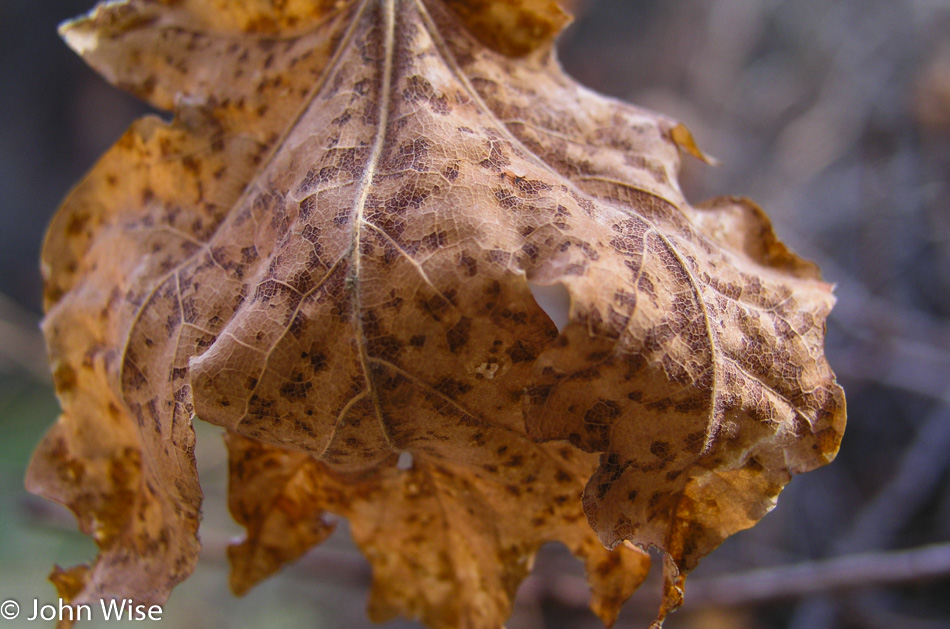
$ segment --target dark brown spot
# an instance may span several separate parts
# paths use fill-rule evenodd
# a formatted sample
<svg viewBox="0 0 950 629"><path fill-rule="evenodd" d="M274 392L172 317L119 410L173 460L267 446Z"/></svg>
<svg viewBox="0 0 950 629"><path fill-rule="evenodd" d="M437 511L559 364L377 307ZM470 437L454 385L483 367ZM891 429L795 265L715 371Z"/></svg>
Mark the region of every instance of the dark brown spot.
<svg viewBox="0 0 950 629"><path fill-rule="evenodd" d="M469 339L472 321L466 317L461 317L459 321L450 329L446 333L446 339L453 354L456 354L468 343Z"/></svg>

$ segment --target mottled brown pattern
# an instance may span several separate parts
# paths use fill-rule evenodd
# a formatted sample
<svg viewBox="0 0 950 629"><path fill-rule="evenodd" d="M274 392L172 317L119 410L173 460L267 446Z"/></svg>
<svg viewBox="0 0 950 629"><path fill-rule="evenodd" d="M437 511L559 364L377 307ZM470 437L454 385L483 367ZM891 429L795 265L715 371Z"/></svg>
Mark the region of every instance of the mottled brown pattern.
<svg viewBox="0 0 950 629"><path fill-rule="evenodd" d="M233 590L241 593L330 534L327 511L349 518L356 541L375 568L370 613L377 621L404 614L436 627L501 627L513 596L542 543L559 539L586 563L595 611L608 625L647 572L648 556L620 542L665 550L666 594L658 621L681 601L684 574L728 535L752 525L770 509L788 478L833 459L844 427L844 399L822 354L824 322L834 299L814 268L779 243L762 211L744 199L718 199L696 207L687 204L676 183L680 149L700 155L686 129L673 121L583 90L560 72L550 42L565 17L551 0L307 0L228 2L131 0L107 5L65 28L66 39L109 79L177 115L171 124L150 117L137 122L72 193L53 221L44 251L47 338L64 414L37 450L28 478L30 489L70 506L102 549L96 564L52 575L63 596L81 602L108 595L158 602L195 567L200 494L193 459L192 416L226 427L231 457L231 509L248 536L231 550ZM533 298L528 284L564 286L571 298L569 323L560 331ZM396 467L401 452L413 454L410 469Z"/></svg>
<svg viewBox="0 0 950 629"><path fill-rule="evenodd" d="M444 0L445 4L458 14L468 25L472 34L483 44L500 53L513 56L523 56L546 45L569 21L571 17L558 5L570 5L574 2L560 3L555 0Z"/></svg>

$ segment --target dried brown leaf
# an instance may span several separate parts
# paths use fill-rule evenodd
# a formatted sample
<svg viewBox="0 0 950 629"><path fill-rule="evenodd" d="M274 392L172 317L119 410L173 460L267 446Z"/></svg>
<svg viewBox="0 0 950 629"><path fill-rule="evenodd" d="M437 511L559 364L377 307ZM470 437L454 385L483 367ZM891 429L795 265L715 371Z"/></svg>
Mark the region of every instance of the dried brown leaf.
<svg viewBox="0 0 950 629"><path fill-rule="evenodd" d="M325 511L348 518L354 540L375 568L369 609L371 618L379 623L400 614L419 618L432 627L498 627L509 614L516 587L530 570L538 547L550 540L560 540L585 563L593 594L591 607L608 625L613 623L621 604L644 579L649 567L648 556L630 549L605 550L587 524L580 503L581 491L597 459L568 446L540 446L485 425L479 428L486 442L473 452L463 444L454 447L457 458L419 455L410 469L399 469L394 460L365 472L341 473L305 453L268 445L230 433L227 440L231 460L232 512L240 523L249 523L247 540L231 549L233 589L242 593L285 561L293 560L320 540L321 533L281 541L279 536L304 530L326 531ZM520 464L493 469L500 448L507 460L524 459ZM459 416L460 421L472 423L478 420ZM275 551L285 553L275 562ZM525 478L524 468L535 478Z"/></svg>
<svg viewBox="0 0 950 629"><path fill-rule="evenodd" d="M177 115L171 124L150 117L137 122L72 193L52 223L44 251L48 341L64 414L38 449L28 475L30 489L70 506L102 548L95 566L53 575L63 595L78 602L108 595L157 602L195 566L200 495L193 457L192 415L229 429L232 512L248 536L231 550L232 587L240 593L324 539L333 530L327 512L344 516L375 573L369 613L377 621L402 613L437 627L498 627L507 617L515 590L544 542L561 541L586 563L596 612L608 625L646 573L648 556L619 544L625 540L667 552L665 597L659 620L680 603L685 573L726 537L763 517L790 476L830 461L844 429L844 399L822 354L824 321L834 299L814 268L779 243L761 209L740 198L689 206L676 183L680 148L703 158L685 127L665 118L591 93L564 76L551 53L551 39L566 18L552 1L402 0L254 2L130 0L106 5L64 28L65 38L107 78ZM533 298L529 284L565 287L570 296L569 323L560 331ZM396 465L401 453L411 453L411 467Z"/></svg>

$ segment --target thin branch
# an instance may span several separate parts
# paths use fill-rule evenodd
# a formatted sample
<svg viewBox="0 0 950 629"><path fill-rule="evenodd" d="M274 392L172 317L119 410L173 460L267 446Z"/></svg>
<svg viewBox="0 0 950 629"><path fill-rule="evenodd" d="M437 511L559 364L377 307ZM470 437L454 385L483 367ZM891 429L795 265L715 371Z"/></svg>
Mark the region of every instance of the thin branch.
<svg viewBox="0 0 950 629"><path fill-rule="evenodd" d="M896 472L871 501L866 504L851 525L850 530L834 547L834 554L843 554L886 547L894 540L904 525L911 520L937 489L950 466L950 457L946 456L950 449L950 406L943 405L928 416L918 431L916 439L906 448Z"/></svg>
<svg viewBox="0 0 950 629"><path fill-rule="evenodd" d="M912 582L950 578L950 543L919 547L913 550L848 555L824 560L779 567L759 569L720 577L705 577L687 583L686 608L694 608L704 606L746 606L782 599L799 598L841 590L897 585Z"/></svg>
<svg viewBox="0 0 950 629"><path fill-rule="evenodd" d="M741 572L727 575L687 579L684 611L693 611L708 607L738 607L760 605L779 600L802 598L831 592L899 585L915 582L950 578L950 543L902 551L848 555L829 559ZM563 608L585 608L590 598L588 585L582 577L570 575L531 575L519 590L519 599L530 598L556 600ZM650 602L644 601L644 608L659 604L657 591Z"/></svg>
<svg viewBox="0 0 950 629"><path fill-rule="evenodd" d="M0 363L6 363L28 374L40 383L49 383L50 377L47 361L44 341L36 323L36 318L25 311L13 301L0 293Z"/></svg>
<svg viewBox="0 0 950 629"><path fill-rule="evenodd" d="M895 472L872 500L866 503L852 522L848 532L832 546L832 553L837 555L888 547L904 525L911 520L937 488L945 475L950 462L946 454L950 447L950 403L947 394L942 392L943 405L925 419L914 441L907 447ZM802 602L795 611L789 625L790 629L828 629L837 626L840 602L828 596L818 596ZM905 623L899 626L917 629L918 625Z"/></svg>
<svg viewBox="0 0 950 629"><path fill-rule="evenodd" d="M850 597L845 605L847 618L857 620L860 626L866 629L947 629L946 620L941 620L915 617L899 612L894 609L896 601L894 596L881 596L881 592L872 590Z"/></svg>
<svg viewBox="0 0 950 629"><path fill-rule="evenodd" d="M834 363L835 372L842 377L871 382L950 404L950 392L947 388L946 375L950 370L950 354L900 339L891 338L886 340L876 340L864 342L853 350L836 352Z"/></svg>
<svg viewBox="0 0 950 629"><path fill-rule="evenodd" d="M852 522L848 532L832 546L832 553L838 555L888 547L906 523L913 517L936 490L950 465L946 452L950 451L950 405L942 404L922 423L913 442L906 448L896 471L871 501L867 502ZM820 629L834 626L838 608L836 603L826 596L812 599L798 607L790 625L794 629Z"/></svg>
<svg viewBox="0 0 950 629"><path fill-rule="evenodd" d="M803 563L752 570L726 575L694 578L687 581L685 610L695 610L705 607L733 607L758 605L778 600L799 598L839 591L888 586L950 578L950 542L901 551L862 553ZM355 548L341 539L339 546L325 545L307 554L288 568L301 578L365 587L371 579L370 565ZM581 576L549 573L529 575L519 592L519 599L555 600L565 608L585 608L591 598L587 581ZM222 532L202 529L202 562L226 564L226 548L233 540ZM31 513L40 523L53 526L68 526L39 513Z"/></svg>

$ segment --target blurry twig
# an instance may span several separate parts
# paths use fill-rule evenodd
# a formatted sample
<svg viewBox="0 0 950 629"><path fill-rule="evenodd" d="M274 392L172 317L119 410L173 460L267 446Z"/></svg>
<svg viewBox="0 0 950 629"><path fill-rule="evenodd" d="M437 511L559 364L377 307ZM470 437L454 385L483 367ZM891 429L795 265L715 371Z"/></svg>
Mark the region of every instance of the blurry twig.
<svg viewBox="0 0 950 629"><path fill-rule="evenodd" d="M754 605L774 600L797 598L830 591L900 584L944 578L950 578L950 542L907 550L844 555L830 559L745 571L729 575L696 578L687 582L686 600L688 608ZM368 562L352 547L323 547L302 557L292 568L297 573L318 580L324 579L361 585L369 583L371 572ZM518 596L539 599L551 599L568 608L582 608L587 606L590 596L588 584L582 576L548 573L531 575L525 582ZM202 531L203 560L215 562L226 562L226 547L234 540L213 531Z"/></svg>
<svg viewBox="0 0 950 629"><path fill-rule="evenodd" d="M0 293L0 363L6 363L22 370L39 382L48 383L50 378L43 338L36 324L36 318L27 313L18 305Z"/></svg>
<svg viewBox="0 0 950 629"><path fill-rule="evenodd" d="M854 552L886 547L936 490L950 465L950 457L946 457L950 449L950 405L941 404L939 408L928 416L920 427L915 439L906 449L894 475L863 508L853 522L848 533L834 546L835 554Z"/></svg>
<svg viewBox="0 0 950 629"><path fill-rule="evenodd" d="M688 583L686 601L689 606L732 606L751 605L779 599L796 598L837 590L893 585L950 577L950 542L903 551L856 554L786 566L761 569L719 577L707 577Z"/></svg>
<svg viewBox="0 0 950 629"><path fill-rule="evenodd" d="M702 607L734 607L755 605L777 600L800 598L830 591L903 584L910 582L950 578L950 542L903 551L846 555L825 560L751 570L723 576L697 578L687 581L685 609L695 610ZM585 580L578 576L545 577L537 576L526 581L523 587L530 596L553 598L566 607L584 607L591 595Z"/></svg>
<svg viewBox="0 0 950 629"><path fill-rule="evenodd" d="M887 547L907 523L911 520L937 488L950 465L946 452L950 451L950 405L942 404L921 425L913 442L907 447L895 472L890 479L862 509L852 523L848 532L833 545L832 553L836 555ZM834 626L837 604L828 597L820 597L802 605L796 612L790 626L794 629L800 628L817 629Z"/></svg>
<svg viewBox="0 0 950 629"><path fill-rule="evenodd" d="M830 316L841 322L847 332L859 338L866 338L877 333L892 337L896 334L912 344L926 344L936 351L950 352L950 323L945 319L932 316L914 308L910 308L875 295L857 275L835 261L835 257L814 244L813 240L790 225L782 224L780 231L785 239L796 243L796 251L805 257L818 262L826 281L834 282L837 302Z"/></svg>
<svg viewBox="0 0 950 629"><path fill-rule="evenodd" d="M832 366L838 374L879 383L891 387L950 403L950 390L947 386L946 374L950 372L950 322L877 296L856 276L835 262L833 256L809 245L809 239L800 234L793 234L792 240L800 244L801 253L819 262L825 276L836 283L837 302L829 318L840 325L841 330L857 343L857 347L843 354L839 351ZM783 227L782 232L792 231Z"/></svg>
<svg viewBox="0 0 950 629"><path fill-rule="evenodd" d="M917 437L907 448L889 481L854 519L849 531L831 549L832 556L887 547L936 489L950 464L945 452L950 451L950 396L946 374L950 372L950 325L947 321L877 296L855 275L835 263L834 258L819 251L810 251L819 259L826 274L839 283L836 289L838 301L830 317L851 340L846 350L837 352L832 364L839 375L877 383L937 400L940 406L918 425ZM789 624L790 629L827 629L836 625L839 602L827 597L817 597L800 605ZM807 244L808 238L797 238L798 242Z"/></svg>
<svg viewBox="0 0 950 629"><path fill-rule="evenodd" d="M728 575L697 578L687 582L686 609L694 610L705 607L727 607L750 606L777 600L800 598L831 591L904 584L914 582L950 578L950 542L901 551L861 553L790 565L751 570ZM352 547L323 547L304 556L289 569L306 578L364 587L371 581L371 570L367 561ZM590 598L590 591L586 580L581 576L558 574L539 574L528 577L519 593L519 598L556 600L563 608L585 608ZM226 548L232 540L222 532L202 529L202 557L205 562L226 563Z"/></svg>
<svg viewBox="0 0 950 629"><path fill-rule="evenodd" d="M908 308L892 301L875 295L855 276L843 268L835 264L830 255L820 255L820 263L825 275L837 283L835 289L838 300L830 317L839 321L848 333L862 340L879 340L883 336L899 345L929 348L932 352L946 355L950 350L950 322L925 314L918 309Z"/></svg>
<svg viewBox="0 0 950 629"><path fill-rule="evenodd" d="M856 618L861 626L867 629L946 629L947 625L945 620L936 620L913 617L894 611L889 604L888 597L883 598L876 592L865 592L846 603L848 618Z"/></svg>

